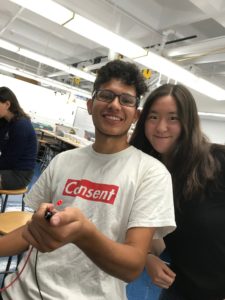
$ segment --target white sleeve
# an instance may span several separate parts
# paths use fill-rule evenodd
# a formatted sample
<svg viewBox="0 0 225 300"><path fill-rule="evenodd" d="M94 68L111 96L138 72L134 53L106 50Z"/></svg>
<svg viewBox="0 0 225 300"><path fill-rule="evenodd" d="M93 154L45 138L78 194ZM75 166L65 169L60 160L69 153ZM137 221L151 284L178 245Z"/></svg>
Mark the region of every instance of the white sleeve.
<svg viewBox="0 0 225 300"><path fill-rule="evenodd" d="M137 193L132 209L129 220L128 228L135 227L153 227L157 229L153 238L161 238L174 230L176 226L175 221L173 199L172 183L170 174L166 170L162 172L154 175L153 176L152 172L145 172L142 180L140 180L140 184Z"/></svg>
<svg viewBox="0 0 225 300"><path fill-rule="evenodd" d="M50 163L49 165L40 176L29 192L25 197L25 203L27 206L32 208L33 210L37 210L42 203L48 203L52 202L51 187L52 177L54 166L54 160L55 162L54 158Z"/></svg>

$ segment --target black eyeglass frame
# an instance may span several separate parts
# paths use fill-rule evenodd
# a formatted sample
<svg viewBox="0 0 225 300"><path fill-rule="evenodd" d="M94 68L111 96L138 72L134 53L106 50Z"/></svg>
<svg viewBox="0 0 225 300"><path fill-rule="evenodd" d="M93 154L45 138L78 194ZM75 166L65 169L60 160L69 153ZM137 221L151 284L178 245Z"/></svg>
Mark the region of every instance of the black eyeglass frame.
<svg viewBox="0 0 225 300"><path fill-rule="evenodd" d="M116 97L118 97L120 105L122 106L131 107L136 107L136 108L138 107L140 103L140 99L139 97L124 93L118 94L117 94L114 92L110 90L106 89L98 89L93 92L93 96L92 99L95 99L99 101L107 103L111 103ZM109 101L99 100L97 97L97 93L101 91L107 91L112 93L113 95L114 93L114 97L111 101L107 102ZM122 104L120 99L121 95L128 95L135 98L136 99L136 103L135 104L131 106L132 105L126 105Z"/></svg>

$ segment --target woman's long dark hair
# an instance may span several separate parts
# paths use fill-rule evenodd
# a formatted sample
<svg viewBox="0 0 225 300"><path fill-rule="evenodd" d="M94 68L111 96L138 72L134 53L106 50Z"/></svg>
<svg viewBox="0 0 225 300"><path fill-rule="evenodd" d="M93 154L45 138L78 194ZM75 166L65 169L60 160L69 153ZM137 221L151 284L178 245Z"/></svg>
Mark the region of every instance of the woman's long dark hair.
<svg viewBox="0 0 225 300"><path fill-rule="evenodd" d="M146 99L142 112L130 141L132 145L148 154L161 160L161 156L152 146L145 136L145 123L151 107L156 100L164 96L171 95L176 102L178 114L181 126L181 134L176 147L166 165L172 176L173 182L175 206L180 207L181 202L196 197L201 197L204 193L207 182L213 180L220 169L220 163L212 156L211 149L211 144L202 132L200 128L200 122L195 101L191 93L185 86L178 84L164 84L153 91Z"/></svg>
<svg viewBox="0 0 225 300"><path fill-rule="evenodd" d="M13 119L28 118L28 119L30 118L24 111L20 106L16 96L15 95L9 88L5 87L0 87L0 102L4 103L7 101L11 102L10 103L9 111L14 115Z"/></svg>

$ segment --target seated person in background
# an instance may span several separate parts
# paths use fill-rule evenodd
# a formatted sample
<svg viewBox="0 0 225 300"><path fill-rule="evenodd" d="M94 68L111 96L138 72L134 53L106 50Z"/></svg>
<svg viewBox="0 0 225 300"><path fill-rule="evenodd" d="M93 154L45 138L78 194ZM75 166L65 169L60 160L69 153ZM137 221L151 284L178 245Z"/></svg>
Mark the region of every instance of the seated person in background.
<svg viewBox="0 0 225 300"><path fill-rule="evenodd" d="M38 300L42 299L55 300L126 300L125 283L134 279L143 270L146 260L147 254L153 235L161 237L173 230L175 226L171 178L169 172L160 162L139 150L129 145L127 141L127 134L131 125L138 117L138 106L140 97L147 89L143 76L136 65L115 59L99 69L94 86L93 97L87 102L88 110L92 117L95 128L95 141L92 145L63 152L56 156L40 177L27 196L26 204L36 210L31 222L11 233L0 238L0 255L11 255L26 250L31 244L30 251L31 255L21 277L2 293L3 300L27 299ZM6 277L5 286L9 285L15 277L15 273ZM48 221L44 216L47 209L54 212L52 218ZM57 209L61 211L53 210L53 205L57 205L58 199L62 199L63 204ZM26 255L19 265L20 271L26 260Z"/></svg>
<svg viewBox="0 0 225 300"><path fill-rule="evenodd" d="M163 260L152 254L148 254L147 269L154 283L163 289L159 300L221 300L225 298L225 235L223 231L225 227L225 146L210 143L201 130L196 104L191 92L184 85L165 84L154 90L147 98L130 143L146 153L161 160L172 174L175 210L177 229L164 238L166 249L171 259L170 267Z"/></svg>
<svg viewBox="0 0 225 300"><path fill-rule="evenodd" d="M14 93L8 87L0 87L0 164L0 189L18 189L26 187L28 185L32 178L34 170L37 152L37 143L36 134L29 117L20 106Z"/></svg>

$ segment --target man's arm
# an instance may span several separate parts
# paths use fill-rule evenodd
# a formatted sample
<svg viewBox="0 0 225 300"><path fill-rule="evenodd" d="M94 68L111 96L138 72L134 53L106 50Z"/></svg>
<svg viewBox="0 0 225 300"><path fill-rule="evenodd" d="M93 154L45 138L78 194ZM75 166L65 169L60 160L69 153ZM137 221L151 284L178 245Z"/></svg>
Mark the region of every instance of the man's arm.
<svg viewBox="0 0 225 300"><path fill-rule="evenodd" d="M0 256L10 256L19 254L28 249L29 245L27 241L22 237L22 233L26 225L24 226L19 228L13 231L6 235L0 237Z"/></svg>
<svg viewBox="0 0 225 300"><path fill-rule="evenodd" d="M54 250L68 243L74 243L100 268L111 275L127 282L131 281L137 277L143 269L146 262L146 258L150 243L154 233L154 228L132 228L127 231L125 241L123 244L113 241L99 231L94 224L87 219L78 208L67 208L63 211L55 213L49 222L45 220L44 215L47 208L51 208L51 204L43 204L37 212L33 216L32 220L25 229L23 235L26 240L40 251L47 252Z"/></svg>
<svg viewBox="0 0 225 300"><path fill-rule="evenodd" d="M134 280L143 270L146 262L148 247L147 241L151 241L154 233L154 228L149 228L138 227L136 228L132 228L127 231L126 238L124 244L117 243L107 238L107 237L97 230L95 230L91 236L89 241L85 240L78 241L77 246L81 248L91 260L103 270L111 275L121 279L127 282Z"/></svg>

